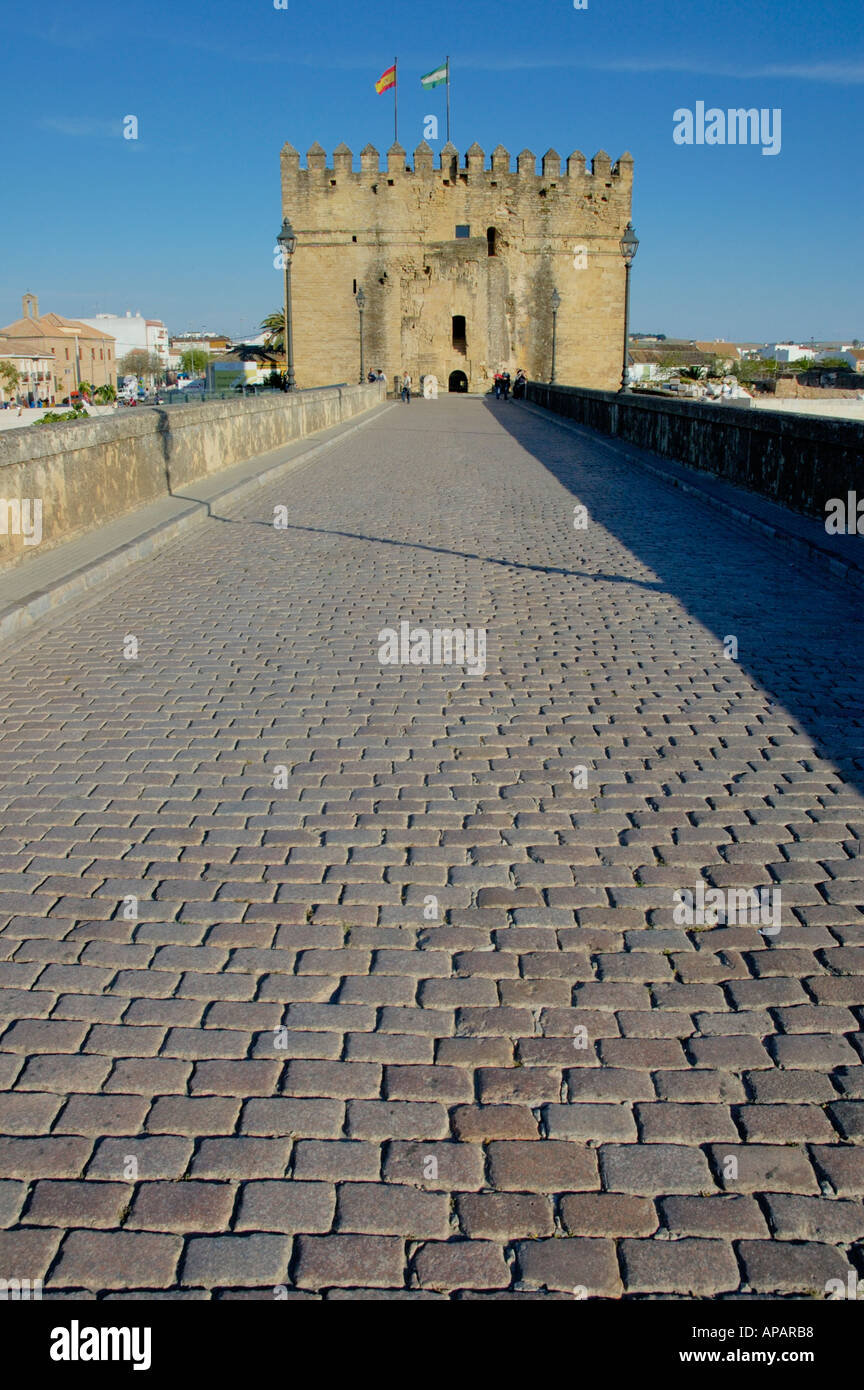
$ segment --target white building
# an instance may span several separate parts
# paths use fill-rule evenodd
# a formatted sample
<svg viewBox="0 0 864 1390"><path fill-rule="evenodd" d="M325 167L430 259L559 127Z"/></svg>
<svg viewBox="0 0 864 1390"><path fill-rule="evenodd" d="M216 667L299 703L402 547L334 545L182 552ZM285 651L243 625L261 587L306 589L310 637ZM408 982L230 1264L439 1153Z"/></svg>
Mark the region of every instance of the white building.
<svg viewBox="0 0 864 1390"><path fill-rule="evenodd" d="M0 359L11 363L18 370L18 384L11 388L6 379L0 376L0 408L20 401L26 404L30 399L48 401L54 395L53 374L55 359L51 352L40 353L36 351L10 352L0 349Z"/></svg>
<svg viewBox="0 0 864 1390"><path fill-rule="evenodd" d="M776 344L768 344L759 350L759 357L764 360L774 360L779 363L788 363L807 358L813 358L813 347L790 343L778 343Z"/></svg>
<svg viewBox="0 0 864 1390"><path fill-rule="evenodd" d="M116 341L116 360L118 364L130 351L145 351L156 356L166 371L169 365L169 346L167 329L162 321L143 318L139 312L134 315L127 310L125 315L100 314L81 321L112 335Z"/></svg>

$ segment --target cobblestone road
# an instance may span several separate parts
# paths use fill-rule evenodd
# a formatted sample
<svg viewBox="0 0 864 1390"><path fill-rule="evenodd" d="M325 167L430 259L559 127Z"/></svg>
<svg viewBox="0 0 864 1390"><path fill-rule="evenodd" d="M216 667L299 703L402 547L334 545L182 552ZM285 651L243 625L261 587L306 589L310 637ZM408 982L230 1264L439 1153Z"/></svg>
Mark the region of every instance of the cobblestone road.
<svg viewBox="0 0 864 1390"><path fill-rule="evenodd" d="M175 1297L400 1297L825 1295L825 1282L864 1273L864 826L860 602L615 454L517 406L446 400L394 407L310 466L222 515L1 652L3 819L0 876L0 1276L44 1278L46 1290L113 1297L167 1290ZM486 670L378 663L379 631L400 625L486 628ZM769 936L750 924L688 925L675 921L675 890L781 889L781 931Z"/></svg>

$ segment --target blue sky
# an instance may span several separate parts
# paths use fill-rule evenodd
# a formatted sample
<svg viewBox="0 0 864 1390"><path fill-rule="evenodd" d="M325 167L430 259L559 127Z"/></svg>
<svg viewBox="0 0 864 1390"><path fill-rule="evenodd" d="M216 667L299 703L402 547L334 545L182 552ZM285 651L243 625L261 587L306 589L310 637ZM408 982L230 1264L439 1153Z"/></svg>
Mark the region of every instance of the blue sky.
<svg viewBox="0 0 864 1390"><path fill-rule="evenodd" d="M374 81L397 53L400 61L400 141L410 150L419 142L426 113L444 114L443 89L426 94L418 77L451 53L454 141L461 152L475 139L489 152L500 141L511 150L606 151L615 159L628 148L635 158L634 221L641 243L633 274L632 328L691 338L864 338L861 265L864 116L864 29L861 0L726 0L722 7L669 0L588 0L588 9L575 11L571 0L444 0L382 4L288 0L288 10L275 9L273 0L148 0L138 8L92 0L85 9L43 0L37 7L17 6L4 19L0 71L8 132L0 197L0 325L19 316L22 292L37 292L41 309L73 315L140 310L178 332L193 326L249 334L282 294L271 251L279 224L279 148L288 139L303 152L317 138L329 152L344 139L356 153L370 140L383 150L392 142L392 97L375 95ZM679 146L672 139L674 110L720 107L781 108L783 148L775 157L750 146ZM122 119L138 117L139 140L123 140Z"/></svg>

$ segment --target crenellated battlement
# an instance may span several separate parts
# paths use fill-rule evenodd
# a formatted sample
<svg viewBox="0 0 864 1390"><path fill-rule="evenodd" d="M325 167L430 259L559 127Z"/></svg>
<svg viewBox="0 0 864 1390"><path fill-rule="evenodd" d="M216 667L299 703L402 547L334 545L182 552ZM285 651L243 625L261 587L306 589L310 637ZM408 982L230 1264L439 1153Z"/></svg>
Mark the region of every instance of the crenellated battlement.
<svg viewBox="0 0 864 1390"><path fill-rule="evenodd" d="M537 169L538 157L527 148L518 153L514 170L510 152L500 143L488 158L479 143L473 142L461 158L458 149L449 142L440 147L437 158L431 146L424 140L415 148L409 165L407 150L395 142L386 151L384 169L381 154L373 144L367 144L360 153L360 168L354 168L354 154L343 141L333 152L332 164L328 164L326 150L316 141L307 152L305 166L301 165L301 154L289 143L284 144L281 154L283 176L307 181L341 179L364 180L385 174L388 178L431 179L439 177L441 181L494 184L502 178L523 184L532 179L539 185L562 180L570 181L596 180L632 183L633 157L626 151L614 164L605 150L598 150L587 168L585 155L575 150L564 162L556 150L548 149L540 159L540 173Z"/></svg>
<svg viewBox="0 0 864 1390"><path fill-rule="evenodd" d="M292 274L295 342L304 385L354 377L359 371L359 334L362 323L364 366L379 365L391 381L407 368L416 379L430 373L454 390L486 390L496 369L506 362L512 374L521 365L534 380L549 379L554 335L556 379L612 390L620 379L624 315L625 266L620 243L631 214L634 161L628 152L614 162L603 148L587 160L580 150L511 151L500 143L488 152L476 141L460 148L423 139L411 152L397 141L384 150L367 143L357 155L343 142L329 153L316 141L304 156L289 143L281 151L282 209L297 235Z"/></svg>

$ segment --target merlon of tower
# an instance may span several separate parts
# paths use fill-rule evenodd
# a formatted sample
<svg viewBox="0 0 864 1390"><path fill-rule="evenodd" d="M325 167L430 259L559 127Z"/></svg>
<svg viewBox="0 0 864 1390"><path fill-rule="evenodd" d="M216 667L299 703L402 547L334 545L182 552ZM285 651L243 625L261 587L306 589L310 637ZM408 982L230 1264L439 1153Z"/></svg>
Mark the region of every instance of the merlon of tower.
<svg viewBox="0 0 864 1390"><path fill-rule="evenodd" d="M415 149L413 154L414 168L414 173L431 174L434 172L434 153L430 145L424 139Z"/></svg>
<svg viewBox="0 0 864 1390"><path fill-rule="evenodd" d="M483 172L485 167L485 153L481 146L475 140L466 152L465 161L465 168L473 173Z"/></svg>
<svg viewBox="0 0 864 1390"><path fill-rule="evenodd" d="M406 159L406 151L398 142L394 142L387 151L387 173L405 173L407 168Z"/></svg>
<svg viewBox="0 0 864 1390"><path fill-rule="evenodd" d="M334 150L333 157L333 169L336 174L351 174L353 171L353 155L351 150L344 141Z"/></svg>
<svg viewBox="0 0 864 1390"><path fill-rule="evenodd" d="M380 168L380 155L378 150L372 143L367 143L361 152L360 158L361 162L361 171L363 175L373 174L378 175Z"/></svg>
<svg viewBox="0 0 864 1390"><path fill-rule="evenodd" d="M317 140L307 151L307 168L309 171L322 172L326 171L326 152Z"/></svg>
<svg viewBox="0 0 864 1390"><path fill-rule="evenodd" d="M599 179L607 183L620 180L622 184L632 184L634 160L626 151L614 164L605 150L599 149L587 168L585 155L577 149L564 162L556 149L550 147L541 158L539 174L537 156L529 149L523 149L516 158L515 176L512 168L510 152L500 143L493 149L488 169L486 154L478 142L473 142L464 153L464 163L460 163L460 152L450 140L439 148L437 166L433 147L424 139L415 148L410 166L406 150L399 142L393 143L386 152L386 171L391 180L433 177L437 172L445 183L474 186L495 185L501 178L516 177L525 186L530 179L566 191L566 180ZM317 140L307 151L305 168L301 167L301 155L289 141L281 149L282 178L302 181L310 175L314 180L332 172L331 184L339 186L351 180L361 184L370 179L375 183L381 171L381 156L376 146L367 142L360 154L360 169L355 171L353 151L344 141L332 153L332 169L328 169L328 156Z"/></svg>
<svg viewBox="0 0 864 1390"><path fill-rule="evenodd" d="M611 161L610 156L602 149L594 155L592 163L592 173L594 176L609 177L611 174Z"/></svg>
<svg viewBox="0 0 864 1390"><path fill-rule="evenodd" d="M455 178L458 168L458 151L453 143L449 141L442 146L440 153L440 162L439 166L442 173L446 173L451 179Z"/></svg>

